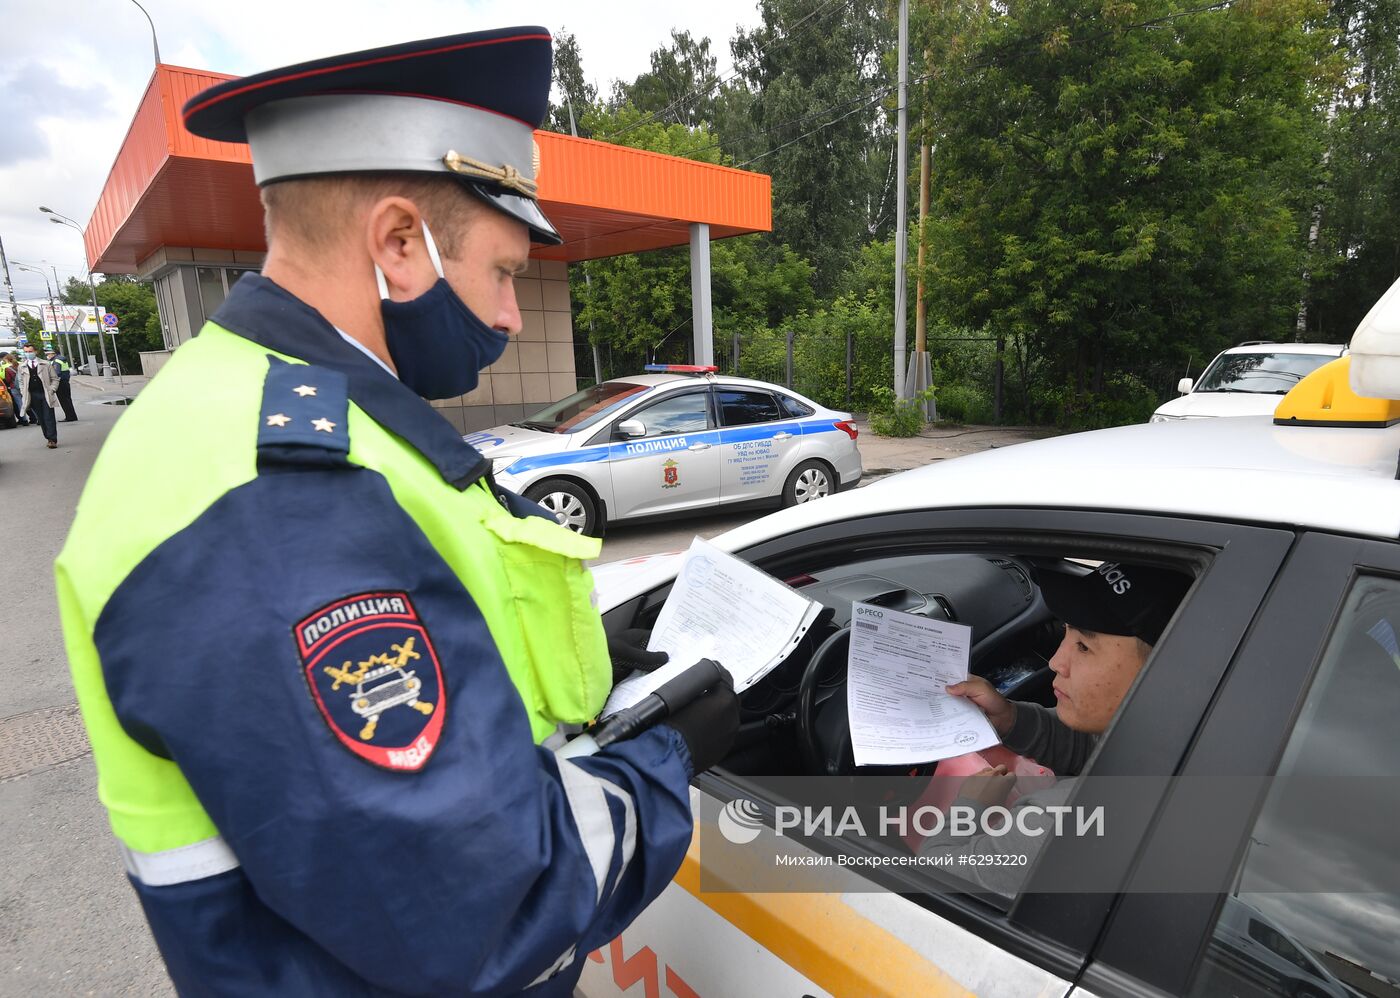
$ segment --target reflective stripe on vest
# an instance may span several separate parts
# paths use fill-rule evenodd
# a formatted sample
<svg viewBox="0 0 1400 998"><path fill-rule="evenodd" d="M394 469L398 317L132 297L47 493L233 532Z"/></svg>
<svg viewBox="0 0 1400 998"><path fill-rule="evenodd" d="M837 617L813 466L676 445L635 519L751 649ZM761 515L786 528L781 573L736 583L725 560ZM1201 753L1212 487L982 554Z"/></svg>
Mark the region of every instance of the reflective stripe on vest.
<svg viewBox="0 0 1400 998"><path fill-rule="evenodd" d="M67 542L56 563L56 583L69 662L98 772L99 791L118 839L141 854L159 853L207 840L219 834L176 765L145 750L128 736L111 706L92 634L102 609L126 576L171 534L188 526L223 495L257 477L256 447L262 391L270 351L211 323L175 353L111 434L87 484ZM443 480L432 464L352 403L349 410L350 460L384 476L401 507L416 523L475 600L527 712L536 742L541 742L563 723L586 723L598 712L610 686L611 671L600 617L591 604L592 578L581 562L598 556L600 543L540 518L520 520L501 507L483 482L461 492ZM202 406L199 422L182 418L211 381L222 386L219 404ZM191 454L200 454L198 468L190 468ZM144 469L137 480L128 472L133 466Z"/></svg>
<svg viewBox="0 0 1400 998"><path fill-rule="evenodd" d="M204 879L236 868L241 865L222 837L217 836L192 844L154 853L138 852L122 844L123 859L128 873L147 887L161 887Z"/></svg>

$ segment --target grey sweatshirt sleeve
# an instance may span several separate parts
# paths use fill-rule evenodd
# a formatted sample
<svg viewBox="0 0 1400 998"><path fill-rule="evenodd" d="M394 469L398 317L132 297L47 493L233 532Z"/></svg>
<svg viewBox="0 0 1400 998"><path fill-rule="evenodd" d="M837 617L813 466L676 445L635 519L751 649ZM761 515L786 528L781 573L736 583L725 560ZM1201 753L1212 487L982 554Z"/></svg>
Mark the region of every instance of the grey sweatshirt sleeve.
<svg viewBox="0 0 1400 998"><path fill-rule="evenodd" d="M1097 742L1097 736L1072 730L1061 722L1053 709L1026 702L1013 702L1016 712L1016 720L1011 731L1003 738L1003 744L1012 751L1032 759L1052 771L1059 777L1071 777L1080 775Z"/></svg>

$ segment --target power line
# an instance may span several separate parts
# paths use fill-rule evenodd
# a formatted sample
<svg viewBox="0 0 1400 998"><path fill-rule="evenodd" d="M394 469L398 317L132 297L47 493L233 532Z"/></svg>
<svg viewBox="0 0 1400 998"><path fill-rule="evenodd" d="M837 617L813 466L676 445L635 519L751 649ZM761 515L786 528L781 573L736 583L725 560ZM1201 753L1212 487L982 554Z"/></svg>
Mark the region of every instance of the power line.
<svg viewBox="0 0 1400 998"><path fill-rule="evenodd" d="M694 99L704 96L723 84L732 80L743 72L737 67L726 76L718 77L702 89L697 89L683 95L657 112L653 112L644 118L602 138L603 141L611 141L635 129L659 120L672 111ZM757 49L753 57L756 58L775 50L793 38L801 26L838 0L824 0L787 29L781 37L775 39L766 47ZM839 8L844 8L851 0L840 0Z"/></svg>
<svg viewBox="0 0 1400 998"><path fill-rule="evenodd" d="M833 125L850 116L863 110L880 99L880 96L852 109L832 120L824 123L795 138L770 149L735 166L736 169L742 168L781 150Z"/></svg>

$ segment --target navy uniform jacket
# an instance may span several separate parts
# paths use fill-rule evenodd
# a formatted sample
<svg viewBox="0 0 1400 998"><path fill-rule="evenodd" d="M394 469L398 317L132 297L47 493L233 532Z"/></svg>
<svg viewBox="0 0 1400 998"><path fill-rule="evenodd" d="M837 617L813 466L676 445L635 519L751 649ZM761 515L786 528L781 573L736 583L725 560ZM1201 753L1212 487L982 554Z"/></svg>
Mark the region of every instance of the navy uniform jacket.
<svg viewBox="0 0 1400 998"><path fill-rule="evenodd" d="M174 982L187 995L571 994L588 953L612 940L671 880L692 838L689 753L675 729L660 727L589 758L563 761L535 744L525 710L473 597L403 508L383 474L348 461L340 427L297 449L259 445L259 471L153 547L110 596L91 630L107 695L126 735L156 756L174 761L226 845L229 860L212 875L151 875L153 856L127 852L129 871ZM243 276L208 328L174 357L113 432L148 433L140 410L168 419L162 384L199 420L198 386L220 384L236 394L264 392L263 382L238 384L202 358L250 348L225 332L314 365L312 369L268 357L267 392L279 389L286 370L325 385L315 402L344 410L347 399L433 464L444 479L464 490L489 466L435 410L341 338L319 314L259 275ZM309 694L294 631L310 611L356 593L405 593L441 664L441 696L451 700L435 750L419 772L389 771L358 758L336 739ZM99 508L107 481L123 481L100 459L78 520ZM199 476L199 454L188 454L188 475ZM65 589L65 553L59 560L60 597Z"/></svg>

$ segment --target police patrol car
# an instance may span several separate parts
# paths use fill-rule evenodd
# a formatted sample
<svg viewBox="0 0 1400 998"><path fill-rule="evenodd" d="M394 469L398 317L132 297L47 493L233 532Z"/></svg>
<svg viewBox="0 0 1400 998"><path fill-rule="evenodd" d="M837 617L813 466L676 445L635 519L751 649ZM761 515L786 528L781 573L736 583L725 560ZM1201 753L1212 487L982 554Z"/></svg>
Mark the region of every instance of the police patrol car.
<svg viewBox="0 0 1400 998"><path fill-rule="evenodd" d="M1350 352L1301 380L1272 416L1123 427L1018 445L904 473L817 504L776 512L711 540L824 604L828 611L787 662L742 695L743 721L731 755L693 785L698 834L676 880L620 938L591 955L580 989L589 996L646 993L684 995L1295 996L1400 994L1400 777L1400 480L1400 367L1400 281L1359 328ZM1060 835L1045 842L1012 892L982 889L975 869L900 866L910 850L827 827L778 830L787 778L864 776L852 764L844 684L853 600L972 626L971 668L1018 700L1053 705L1047 657L1059 637L1036 582L1043 572L1108 561L1156 565L1188 575L1193 582L1090 759L1072 803L1105 806L1108 838ZM607 630L652 625L679 566L675 555L595 570ZM777 847L814 858L782 888L770 885ZM717 867L737 850L742 864Z"/></svg>
<svg viewBox="0 0 1400 998"><path fill-rule="evenodd" d="M616 379L581 390L517 423L471 434L463 438L492 460L496 482L541 504L570 529L600 536L607 522L681 511L697 512L732 503L779 501L784 505L801 504L856 485L863 471L850 414L827 409L785 388L751 380L715 375L716 368L681 365L649 365L645 375Z"/></svg>

